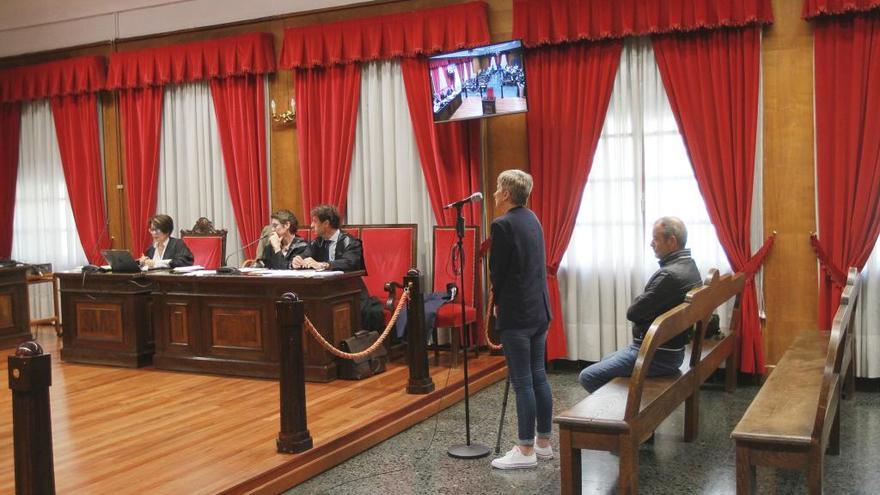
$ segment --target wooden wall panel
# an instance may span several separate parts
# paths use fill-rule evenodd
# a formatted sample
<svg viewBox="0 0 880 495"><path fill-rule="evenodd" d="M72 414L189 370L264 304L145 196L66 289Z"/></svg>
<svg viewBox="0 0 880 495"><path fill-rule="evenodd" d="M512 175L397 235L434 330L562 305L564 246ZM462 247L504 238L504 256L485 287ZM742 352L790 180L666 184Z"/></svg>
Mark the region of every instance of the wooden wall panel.
<svg viewBox="0 0 880 495"><path fill-rule="evenodd" d="M809 245L809 232L815 229L814 184L813 87L813 37L810 25L800 18L802 4L801 0L773 0L775 23L764 32L763 46L764 152L764 214L765 232L776 230L778 234L774 247L765 264L765 297L767 318L764 330L764 337L767 365L775 364L799 331L816 328L817 272L816 258Z"/></svg>

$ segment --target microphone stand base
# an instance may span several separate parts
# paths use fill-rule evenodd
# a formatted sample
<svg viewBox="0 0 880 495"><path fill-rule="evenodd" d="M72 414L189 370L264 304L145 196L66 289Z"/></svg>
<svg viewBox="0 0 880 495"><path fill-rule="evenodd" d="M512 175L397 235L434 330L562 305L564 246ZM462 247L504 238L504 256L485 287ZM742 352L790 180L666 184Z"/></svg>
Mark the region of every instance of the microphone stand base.
<svg viewBox="0 0 880 495"><path fill-rule="evenodd" d="M463 444L450 446L447 451L448 455L451 457L461 459L475 459L485 457L490 454L490 447L476 443L469 444L471 445Z"/></svg>

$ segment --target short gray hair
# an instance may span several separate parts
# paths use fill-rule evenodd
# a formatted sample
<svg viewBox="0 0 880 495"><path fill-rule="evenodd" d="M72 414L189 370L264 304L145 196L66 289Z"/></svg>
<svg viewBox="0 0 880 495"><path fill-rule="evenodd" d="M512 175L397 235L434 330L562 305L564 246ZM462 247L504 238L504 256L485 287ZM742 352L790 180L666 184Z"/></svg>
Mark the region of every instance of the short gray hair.
<svg viewBox="0 0 880 495"><path fill-rule="evenodd" d="M518 206L524 206L529 198L533 185L533 179L531 175L521 170L515 169L507 170L500 173L497 180L497 184L503 191L507 191L510 195L511 202Z"/></svg>
<svg viewBox="0 0 880 495"><path fill-rule="evenodd" d="M675 237L679 244L679 248L683 248L686 246L688 234L687 229L684 223L680 218L672 216L666 216L659 219L654 223L662 227L664 238Z"/></svg>

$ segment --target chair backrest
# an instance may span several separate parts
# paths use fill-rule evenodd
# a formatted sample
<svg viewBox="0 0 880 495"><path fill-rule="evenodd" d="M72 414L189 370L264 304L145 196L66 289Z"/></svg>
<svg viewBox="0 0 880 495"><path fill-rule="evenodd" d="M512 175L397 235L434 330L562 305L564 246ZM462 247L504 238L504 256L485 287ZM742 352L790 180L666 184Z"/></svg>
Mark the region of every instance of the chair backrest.
<svg viewBox="0 0 880 495"><path fill-rule="evenodd" d="M403 283L403 279L409 269L415 267L416 261L417 224L394 224L390 225L364 225L359 227L360 238L363 243L364 262L367 269L367 275L362 278L370 295L375 296L384 302L386 295L384 289L385 283L391 281Z"/></svg>
<svg viewBox="0 0 880 495"><path fill-rule="evenodd" d="M310 242L311 240L312 229L309 227L301 227L296 230L296 235L302 238L307 242Z"/></svg>
<svg viewBox="0 0 880 495"><path fill-rule="evenodd" d="M457 239L455 228L447 226L435 226L433 234L434 257L433 264L434 271L433 276L433 289L436 293L445 291L448 283L453 283L458 286L458 275L454 272L453 255ZM464 280L466 292L462 294L467 304L473 305L478 293L477 275L479 259L478 260L479 226L466 226L463 242L466 265L464 275Z"/></svg>
<svg viewBox="0 0 880 495"><path fill-rule="evenodd" d="M205 217L201 217L196 222L193 228L189 230L181 228L180 235L194 255L194 264L203 266L207 269L214 269L219 267L223 264L226 254L227 229L215 229L212 222Z"/></svg>

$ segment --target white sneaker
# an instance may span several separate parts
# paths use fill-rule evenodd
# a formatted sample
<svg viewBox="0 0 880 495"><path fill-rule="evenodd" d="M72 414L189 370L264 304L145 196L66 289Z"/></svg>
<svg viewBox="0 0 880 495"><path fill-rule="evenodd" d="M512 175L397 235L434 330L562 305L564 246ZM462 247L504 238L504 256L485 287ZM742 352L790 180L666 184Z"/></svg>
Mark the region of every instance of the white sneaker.
<svg viewBox="0 0 880 495"><path fill-rule="evenodd" d="M540 447L536 444L534 446L534 451L537 459L546 460L553 459L554 456L551 444L544 448Z"/></svg>
<svg viewBox="0 0 880 495"><path fill-rule="evenodd" d="M492 460L491 466L495 468L504 470L532 468L537 466L537 457L534 452L529 456L522 454L518 446L515 446L502 457Z"/></svg>

